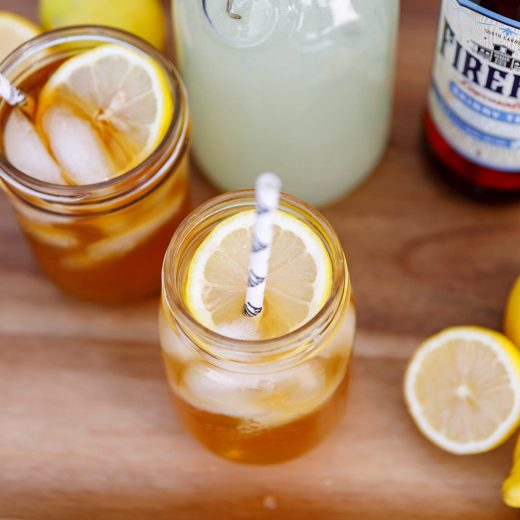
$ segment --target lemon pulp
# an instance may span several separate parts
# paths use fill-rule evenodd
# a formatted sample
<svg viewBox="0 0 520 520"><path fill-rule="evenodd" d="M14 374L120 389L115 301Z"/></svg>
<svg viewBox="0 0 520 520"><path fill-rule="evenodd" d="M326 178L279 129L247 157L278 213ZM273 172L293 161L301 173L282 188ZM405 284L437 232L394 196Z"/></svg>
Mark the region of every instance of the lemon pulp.
<svg viewBox="0 0 520 520"><path fill-rule="evenodd" d="M313 229L292 215L278 210L275 215L274 235L265 293L264 308L259 318L250 318L243 316L248 274L248 265L251 248L251 232L254 219L254 210L242 212L228 218L216 226L197 248L190 262L184 294L186 305L195 319L208 328L229 337L252 340L273 338L285 335L307 322L320 310L331 293L332 281L332 266L329 253L323 241Z"/></svg>

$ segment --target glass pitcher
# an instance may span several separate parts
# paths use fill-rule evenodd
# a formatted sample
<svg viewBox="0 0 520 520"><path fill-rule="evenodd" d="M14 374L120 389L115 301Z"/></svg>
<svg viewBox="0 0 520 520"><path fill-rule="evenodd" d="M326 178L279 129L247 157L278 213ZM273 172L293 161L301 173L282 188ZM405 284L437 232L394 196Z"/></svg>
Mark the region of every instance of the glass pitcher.
<svg viewBox="0 0 520 520"><path fill-rule="evenodd" d="M193 150L196 161L212 182L224 191L253 186L255 176L262 171L275 171L283 178L284 190L316 205L327 204L358 185L375 167L384 150L388 135L394 74L394 59L399 10L399 0L172 0L178 65L187 87L193 122Z"/></svg>

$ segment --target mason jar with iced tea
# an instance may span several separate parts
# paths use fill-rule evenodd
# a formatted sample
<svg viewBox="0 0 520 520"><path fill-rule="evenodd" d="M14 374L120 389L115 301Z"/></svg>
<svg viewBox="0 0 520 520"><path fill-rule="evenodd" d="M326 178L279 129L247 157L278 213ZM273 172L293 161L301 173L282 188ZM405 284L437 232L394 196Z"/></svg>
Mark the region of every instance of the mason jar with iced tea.
<svg viewBox="0 0 520 520"><path fill-rule="evenodd" d="M0 168L1 182L41 269L61 287L80 297L102 302L125 302L146 297L159 291L161 264L171 235L189 210L188 167L187 153L190 127L185 91L182 82L170 61L141 39L115 29L82 26L45 33L21 46L0 65L0 72L25 93L28 102L13 108L2 102L0 106Z"/></svg>
<svg viewBox="0 0 520 520"><path fill-rule="evenodd" d="M179 227L169 246L163 267L162 303L159 317L160 335L167 376L178 417L188 431L212 452L233 461L256 464L278 463L301 455L314 446L339 422L345 408L349 370L356 320L345 256L337 235L325 218L305 203L286 195L282 195L274 224L274 235L262 315L256 318L246 317L243 311L247 285L252 279L248 269L255 202L253 191L243 191L220 196L197 209Z"/></svg>

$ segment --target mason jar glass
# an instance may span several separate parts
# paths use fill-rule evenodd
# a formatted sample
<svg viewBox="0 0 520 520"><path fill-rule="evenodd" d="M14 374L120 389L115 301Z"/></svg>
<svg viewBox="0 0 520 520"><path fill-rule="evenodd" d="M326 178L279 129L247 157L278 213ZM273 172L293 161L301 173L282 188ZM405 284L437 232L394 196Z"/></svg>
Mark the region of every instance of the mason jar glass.
<svg viewBox="0 0 520 520"><path fill-rule="evenodd" d="M6 159L4 151L0 156L0 175L2 187L8 197L41 269L61 287L79 297L102 302L124 302L139 299L159 292L161 264L172 233L190 209L187 154L190 131L190 123L184 87L171 62L144 41L127 33L113 29L90 26L83 26L52 31L39 36L20 47L0 65L0 72L25 92L37 92L60 63L71 57L104 44L118 44L145 55L164 71L174 105L171 121L165 136L155 150L138 165L122 175L97 184L83 185L55 185L32 178L16 168ZM2 101L0 105L0 138L11 108Z"/></svg>
<svg viewBox="0 0 520 520"><path fill-rule="evenodd" d="M255 204L253 191L244 191L224 195L210 201L193 212L179 227L168 248L163 268L162 302L159 320L160 336L167 376L178 417L188 431L213 453L238 462L257 464L277 463L300 455L318 443L338 422L344 411L350 362L356 321L344 252L332 227L318 212L297 199L282 194L280 208L313 229L324 243L332 264L332 290L330 296L316 316L289 334L269 340L238 340L216 333L201 325L189 312L184 296L187 273L195 251L209 233L222 221L240 212L252 210Z"/></svg>

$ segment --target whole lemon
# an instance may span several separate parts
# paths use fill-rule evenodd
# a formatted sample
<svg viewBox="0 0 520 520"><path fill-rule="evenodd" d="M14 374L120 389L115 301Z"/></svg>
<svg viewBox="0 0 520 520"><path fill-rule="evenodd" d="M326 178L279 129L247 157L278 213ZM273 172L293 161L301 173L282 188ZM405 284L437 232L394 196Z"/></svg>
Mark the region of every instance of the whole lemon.
<svg viewBox="0 0 520 520"><path fill-rule="evenodd" d="M159 49L164 49L165 41L165 17L160 0L40 0L40 16L43 27L47 30L65 26L87 24L112 26L135 34L146 40Z"/></svg>
<svg viewBox="0 0 520 520"><path fill-rule="evenodd" d="M0 62L11 52L17 47L28 40L40 34L41 29L27 19L14 13L4 11L0 11Z"/></svg>
<svg viewBox="0 0 520 520"><path fill-rule="evenodd" d="M520 277L518 277L511 291L506 309L504 323L504 332L515 345L520 348Z"/></svg>

